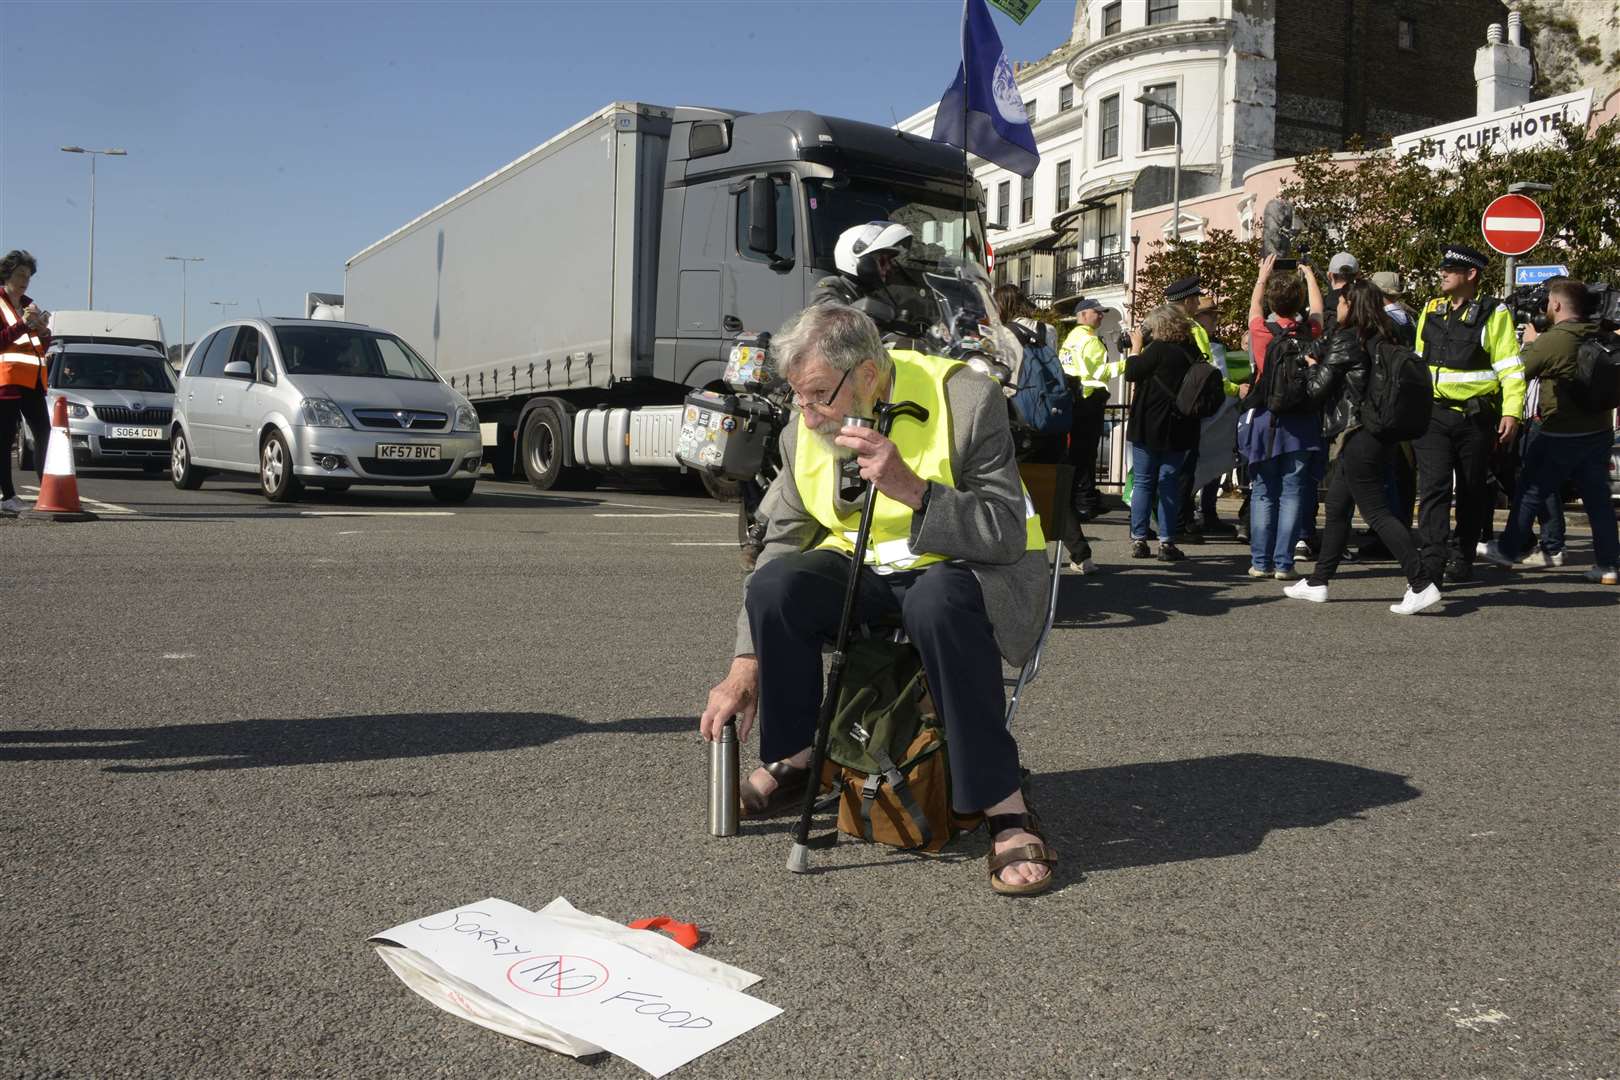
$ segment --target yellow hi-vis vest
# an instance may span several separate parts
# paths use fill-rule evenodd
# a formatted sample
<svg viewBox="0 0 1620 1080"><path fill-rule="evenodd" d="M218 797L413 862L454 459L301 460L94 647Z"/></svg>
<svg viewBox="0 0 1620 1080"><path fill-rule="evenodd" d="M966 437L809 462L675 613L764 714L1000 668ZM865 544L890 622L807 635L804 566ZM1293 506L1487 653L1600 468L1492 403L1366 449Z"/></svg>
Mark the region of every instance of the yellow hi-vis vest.
<svg viewBox="0 0 1620 1080"><path fill-rule="evenodd" d="M12 385L27 389L46 389L46 378L43 357L43 343L31 329L26 331L0 352L0 385ZM0 293L0 317L8 329L23 321L6 296Z"/></svg>
<svg viewBox="0 0 1620 1080"><path fill-rule="evenodd" d="M1066 375L1078 380L1082 388L1082 397L1087 397L1099 390L1107 391L1109 380L1118 376L1123 369L1123 362L1109 362L1106 346L1097 335L1095 328L1085 325L1078 325L1068 334L1058 355Z"/></svg>
<svg viewBox="0 0 1620 1080"><path fill-rule="evenodd" d="M952 433L945 381L961 363L908 350L891 350L895 371L889 400L915 402L928 410L929 420L922 424L909 417L900 417L889 435L907 465L921 478L950 488L955 486L951 461ZM853 555L860 517L860 507L841 515L836 508L840 461L805 423L801 412L793 469L798 495L809 513L828 533L818 547ZM913 552L910 547L913 509L878 492L871 533L864 563L879 573L921 569L948 559L943 555ZM1032 504L1025 491L1026 550L1041 550L1046 542Z"/></svg>

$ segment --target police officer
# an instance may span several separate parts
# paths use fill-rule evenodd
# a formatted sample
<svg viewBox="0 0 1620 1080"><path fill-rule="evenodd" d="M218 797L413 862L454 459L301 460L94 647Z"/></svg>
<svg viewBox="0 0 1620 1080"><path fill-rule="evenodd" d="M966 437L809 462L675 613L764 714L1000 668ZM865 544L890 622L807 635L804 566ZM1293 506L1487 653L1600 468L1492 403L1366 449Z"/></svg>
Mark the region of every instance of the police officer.
<svg viewBox="0 0 1620 1080"><path fill-rule="evenodd" d="M1429 429L1414 442L1419 505L1418 528L1426 576L1431 580L1469 581L1480 532L1493 510L1487 495L1490 459L1494 446L1512 444L1524 404L1526 387L1511 310L1499 299L1480 296L1482 277L1489 263L1484 253L1455 242L1445 247L1440 265L1440 294L1423 308L1417 321L1415 351L1428 362L1434 382L1434 403ZM1457 478L1455 548L1447 547L1454 471Z"/></svg>
<svg viewBox="0 0 1620 1080"><path fill-rule="evenodd" d="M1166 301L1176 305L1192 320L1193 339L1204 359L1214 363L1208 333L1196 319L1201 299L1204 295L1199 276L1193 275L1174 280L1166 289L1165 296Z"/></svg>
<svg viewBox="0 0 1620 1080"><path fill-rule="evenodd" d="M1074 468L1073 506L1082 521L1099 515L1102 507L1095 476L1100 443L1105 424L1106 406L1110 396L1109 382L1118 377L1122 369L1122 361L1110 361L1106 346L1096 333L1107 309L1093 298L1081 298L1072 306L1077 326L1067 335L1059 352L1059 358L1076 402L1069 442L1069 462Z"/></svg>

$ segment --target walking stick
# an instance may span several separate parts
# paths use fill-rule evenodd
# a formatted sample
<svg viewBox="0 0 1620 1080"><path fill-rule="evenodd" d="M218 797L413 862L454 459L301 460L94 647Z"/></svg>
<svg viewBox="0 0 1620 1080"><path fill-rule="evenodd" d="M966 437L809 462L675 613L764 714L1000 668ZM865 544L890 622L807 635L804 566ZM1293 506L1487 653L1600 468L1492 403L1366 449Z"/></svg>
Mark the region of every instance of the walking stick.
<svg viewBox="0 0 1620 1080"><path fill-rule="evenodd" d="M809 873L809 838L815 806L820 794L820 776L824 766L846 659L846 652L853 622L860 577L875 510L876 486L869 482L856 536L852 567L825 686L804 803L786 868L795 873ZM929 415L928 410L917 403L907 401L890 404L881 402L875 407L877 432L887 437L897 417L908 416L925 423Z"/></svg>

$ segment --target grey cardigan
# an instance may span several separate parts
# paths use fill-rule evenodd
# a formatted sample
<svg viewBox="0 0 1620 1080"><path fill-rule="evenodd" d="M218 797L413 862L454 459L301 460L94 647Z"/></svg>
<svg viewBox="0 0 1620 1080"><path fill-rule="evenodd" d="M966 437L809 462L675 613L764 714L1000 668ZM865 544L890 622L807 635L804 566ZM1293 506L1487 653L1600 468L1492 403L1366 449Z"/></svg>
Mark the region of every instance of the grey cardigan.
<svg viewBox="0 0 1620 1080"><path fill-rule="evenodd" d="M1017 468L1006 400L995 382L964 366L956 369L945 382L949 417L931 417L929 423L950 423L954 489L931 481L925 511L912 517L911 549L941 555L969 566L978 579L1000 653L1014 665L1022 664L1032 651L1045 621L1049 573L1045 550L1026 551L1028 507ZM783 465L761 503L759 514L768 525L756 570L777 557L813 548L826 532L803 506L792 471L800 423L793 421L781 438ZM746 607L738 615L735 655L753 655L754 649ZM840 511L850 511L851 504L840 504Z"/></svg>

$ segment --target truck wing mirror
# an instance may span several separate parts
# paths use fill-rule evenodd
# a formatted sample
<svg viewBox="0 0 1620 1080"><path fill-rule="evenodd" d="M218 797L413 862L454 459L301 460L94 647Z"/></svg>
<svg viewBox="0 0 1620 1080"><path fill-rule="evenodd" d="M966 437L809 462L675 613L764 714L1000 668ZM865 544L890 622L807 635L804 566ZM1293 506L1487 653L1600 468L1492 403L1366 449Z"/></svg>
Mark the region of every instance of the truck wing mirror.
<svg viewBox="0 0 1620 1080"><path fill-rule="evenodd" d="M748 183L747 197L749 201L749 223L747 246L750 251L767 256L776 256L777 239L776 220L776 184L768 177L756 177Z"/></svg>

